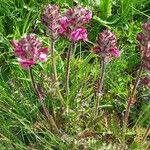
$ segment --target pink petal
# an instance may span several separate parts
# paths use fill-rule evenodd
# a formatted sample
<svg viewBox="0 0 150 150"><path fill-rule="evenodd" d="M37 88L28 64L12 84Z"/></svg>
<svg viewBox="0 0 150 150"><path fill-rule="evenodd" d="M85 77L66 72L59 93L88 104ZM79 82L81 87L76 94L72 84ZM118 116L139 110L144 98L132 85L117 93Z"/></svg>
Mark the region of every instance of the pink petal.
<svg viewBox="0 0 150 150"><path fill-rule="evenodd" d="M48 48L43 48L38 51L38 55L39 61L43 62L47 61L48 55Z"/></svg>
<svg viewBox="0 0 150 150"><path fill-rule="evenodd" d="M14 40L12 41L11 42L11 43L15 50L15 52L14 52L16 56L21 57L23 54L24 56L24 50L23 52L18 43L18 41Z"/></svg>
<svg viewBox="0 0 150 150"><path fill-rule="evenodd" d="M63 35L66 30L62 27L59 27L58 32L61 36L62 33Z"/></svg>
<svg viewBox="0 0 150 150"><path fill-rule="evenodd" d="M41 53L40 52L47 54L48 54L48 48L46 47L47 48L42 48L37 52Z"/></svg>
<svg viewBox="0 0 150 150"><path fill-rule="evenodd" d="M92 12L90 11L89 10L86 16L87 20L89 21L92 17Z"/></svg>
<svg viewBox="0 0 150 150"><path fill-rule="evenodd" d="M16 56L21 57L24 55L25 55L25 54L24 50L23 52L21 48L17 47L15 50L15 52L14 52Z"/></svg>
<svg viewBox="0 0 150 150"><path fill-rule="evenodd" d="M64 17L62 17L59 21L62 26L63 24L63 27L68 27L68 23L69 23L68 19L65 15Z"/></svg>
<svg viewBox="0 0 150 150"><path fill-rule="evenodd" d="M88 10L87 10L85 14L85 17L83 21L84 23L88 23L92 17L92 12Z"/></svg>
<svg viewBox="0 0 150 150"><path fill-rule="evenodd" d="M30 66L35 64L35 61L31 59L32 60L27 60L19 58L18 59L19 63L20 63L22 68L25 69L29 69Z"/></svg>
<svg viewBox="0 0 150 150"><path fill-rule="evenodd" d="M76 41L82 40L85 41L87 40L87 30L83 28L79 28L74 31L70 33L72 34L69 36L71 36L71 40Z"/></svg>
<svg viewBox="0 0 150 150"><path fill-rule="evenodd" d="M63 33L67 32L67 27L68 29L69 23L68 19L65 15L65 17L62 17L59 21L59 25L60 25L58 29L58 33L61 34L65 34Z"/></svg>
<svg viewBox="0 0 150 150"><path fill-rule="evenodd" d="M111 50L110 50L113 57L118 58L119 58L121 54L120 55L120 51L116 48L111 48Z"/></svg>
<svg viewBox="0 0 150 150"><path fill-rule="evenodd" d="M43 53L40 53L39 56L39 61L44 62L46 62L48 58L47 54Z"/></svg>

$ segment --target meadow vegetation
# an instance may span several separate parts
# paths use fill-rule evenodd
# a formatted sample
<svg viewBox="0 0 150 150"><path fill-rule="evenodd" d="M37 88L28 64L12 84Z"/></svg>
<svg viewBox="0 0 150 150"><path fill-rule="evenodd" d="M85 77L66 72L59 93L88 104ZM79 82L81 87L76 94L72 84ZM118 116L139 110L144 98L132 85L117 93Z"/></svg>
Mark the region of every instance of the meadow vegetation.
<svg viewBox="0 0 150 150"><path fill-rule="evenodd" d="M150 0L103 0L99 1L95 0L0 0L0 149L5 150L150 150L150 77L150 24L148 21L150 18ZM49 28L45 19L47 12L43 9L50 4L55 4L60 7L60 11L63 17L67 10L74 8L77 9L73 14L79 11L76 7L80 5L81 7L86 9L85 12L90 11L86 21L80 21L71 28L67 26L62 18L63 25L69 28L67 33L61 28L58 35L56 28ZM25 62L20 46L22 44L34 44L38 53L34 57L34 61ZM26 39L18 44L25 35L30 35L28 41ZM59 13L53 19L59 23ZM33 35L37 35L39 42ZM106 51L105 47L109 48ZM27 53L28 57L31 54ZM79 37L77 33L81 34ZM19 64L17 58L19 58Z"/></svg>

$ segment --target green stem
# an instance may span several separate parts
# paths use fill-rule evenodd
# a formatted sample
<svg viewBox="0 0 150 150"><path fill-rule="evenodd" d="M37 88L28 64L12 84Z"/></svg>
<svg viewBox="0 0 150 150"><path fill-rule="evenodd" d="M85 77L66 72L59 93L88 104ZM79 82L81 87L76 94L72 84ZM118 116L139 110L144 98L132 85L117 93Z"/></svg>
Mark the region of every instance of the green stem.
<svg viewBox="0 0 150 150"><path fill-rule="evenodd" d="M98 80L98 85L96 94L96 98L95 111L95 118L99 117L98 116L98 113L99 101L102 95L102 89L105 76L106 65L105 58L102 58L101 65L101 72L100 76Z"/></svg>
<svg viewBox="0 0 150 150"><path fill-rule="evenodd" d="M29 71L29 73L33 88L37 96L39 101L42 106L44 112L47 118L47 119L51 126L53 131L57 134L60 134L61 133L58 128L55 122L53 117L49 112L44 102L43 96L41 94L38 89L36 85L33 77L32 69L30 66Z"/></svg>
<svg viewBox="0 0 150 150"><path fill-rule="evenodd" d="M51 57L52 69L54 77L54 81L56 84L56 90L59 98L61 102L63 107L65 107L65 103L61 93L60 91L60 87L59 86L57 72L55 59L54 55L55 57L54 53L55 47L54 48L55 44L55 40L54 42L53 38L51 38L51 48L50 53L51 51Z"/></svg>
<svg viewBox="0 0 150 150"><path fill-rule="evenodd" d="M69 46L67 56L67 61L66 68L66 72L65 85L66 96L68 96L69 92L69 85L70 71L70 63L71 55L73 47L73 43L70 43Z"/></svg>

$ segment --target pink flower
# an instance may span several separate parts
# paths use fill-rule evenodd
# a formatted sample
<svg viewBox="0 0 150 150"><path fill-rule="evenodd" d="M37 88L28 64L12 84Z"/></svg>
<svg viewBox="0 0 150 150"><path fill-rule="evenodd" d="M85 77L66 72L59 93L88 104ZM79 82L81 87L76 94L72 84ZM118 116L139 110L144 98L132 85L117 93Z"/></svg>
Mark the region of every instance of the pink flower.
<svg viewBox="0 0 150 150"><path fill-rule="evenodd" d="M18 58L18 60L21 65L23 69L27 69L31 66L35 64L37 60L41 61L42 62L47 60L48 50L48 48L43 48L42 45L41 41L40 41L36 35L32 34L29 34L23 38L19 41L13 40L12 42L12 46L13 46L15 50L15 54Z"/></svg>
<svg viewBox="0 0 150 150"><path fill-rule="evenodd" d="M79 28L75 30L76 31L71 32L70 39L74 41L78 41L81 40L86 41L87 39L87 30L83 28Z"/></svg>
<svg viewBox="0 0 150 150"><path fill-rule="evenodd" d="M116 36L109 30L107 29L105 30L98 35L97 39L97 43L93 50L94 53L101 56L102 57L106 58L107 62L108 61L113 57L116 58L120 57L120 52L118 48L117 47L117 43Z"/></svg>
<svg viewBox="0 0 150 150"><path fill-rule="evenodd" d="M87 23L89 23L89 22L92 17L92 12L89 10L80 6L75 6L75 7L68 10L66 12L64 16L65 17L62 17L59 21L60 26L58 30L58 33L62 36L68 39L68 40L75 41L83 40L87 40L87 33L86 29L83 28L83 25Z"/></svg>
<svg viewBox="0 0 150 150"><path fill-rule="evenodd" d="M115 34L110 31L110 30L107 29L105 30L98 35L97 40L97 44L101 47L101 51L105 53L109 53L110 49L116 47L116 43L117 43Z"/></svg>
<svg viewBox="0 0 150 150"><path fill-rule="evenodd" d="M59 35L58 30L60 26L59 25L59 20L61 17L60 10L59 12L59 7L57 5L53 4L50 4L46 6L43 10L43 11L41 15L41 21L43 24L44 25L48 28L51 33L52 37L53 36L52 38L55 40L57 39Z"/></svg>

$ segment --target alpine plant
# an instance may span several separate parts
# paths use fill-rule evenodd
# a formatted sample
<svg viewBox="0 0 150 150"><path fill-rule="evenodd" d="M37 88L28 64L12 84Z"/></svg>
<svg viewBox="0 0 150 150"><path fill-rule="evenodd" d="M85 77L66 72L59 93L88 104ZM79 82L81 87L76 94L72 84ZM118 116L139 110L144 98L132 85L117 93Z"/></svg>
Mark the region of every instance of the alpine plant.
<svg viewBox="0 0 150 150"><path fill-rule="evenodd" d="M139 43L139 47L141 58L141 62L140 67L135 80L134 85L129 98L127 107L125 113L124 124L125 122L125 128L127 127L128 123L128 119L131 105L136 93L136 91L140 81L141 75L144 69L147 69L145 70L150 71L150 19L149 21L143 24L142 27L142 32L138 33L137 35L137 39ZM147 76L147 77L143 79L143 83L148 85L149 88L149 76Z"/></svg>
<svg viewBox="0 0 150 150"><path fill-rule="evenodd" d="M34 80L33 74L32 71L32 66L36 64L36 62L43 62L47 61L48 53L48 48L43 48L42 43L37 36L38 35L33 34L29 34L27 35L18 41L17 40L13 40L12 43L13 48L14 46L15 52L16 57L18 57L18 60L21 65L23 69L28 69L30 77L34 91L35 92L42 107L44 112L47 119L50 124L51 128L51 130L57 134L61 134L60 133L59 129L58 129L53 117L49 112L49 111L46 106L44 100L44 98L38 89L38 88Z"/></svg>
<svg viewBox="0 0 150 150"><path fill-rule="evenodd" d="M73 47L73 46L76 42L81 41L87 41L88 39L88 35L87 30L83 27L84 25L89 23L92 17L92 12L89 10L81 6L76 6L72 8L67 10L64 15L64 16L60 18L59 23L60 25L58 31L59 35L65 38L69 41L69 45L67 57L66 74L66 80L65 87L66 95L68 95L69 91L69 82L70 64L71 55Z"/></svg>
<svg viewBox="0 0 150 150"><path fill-rule="evenodd" d="M110 62L112 58L119 58L120 56L120 52L117 46L117 42L115 34L110 31L110 30L107 29L105 30L98 35L96 42L96 44L93 49L93 53L94 53L100 57L101 61L101 74L99 75L96 89L96 96L95 113L95 117L99 116L98 115L98 113L99 109L98 111L100 97L102 96L102 89L105 76L106 65Z"/></svg>
<svg viewBox="0 0 150 150"><path fill-rule="evenodd" d="M55 53L55 44L57 40L59 37L58 29L60 28L59 19L60 21L61 16L60 11L58 6L54 4L50 4L46 6L43 10L41 16L41 21L46 28L47 34L49 38L50 42L50 43L51 65L53 74L54 82L56 88L56 92L61 102L63 107L65 107L64 100L62 95L60 91L59 83L58 79L56 66Z"/></svg>

